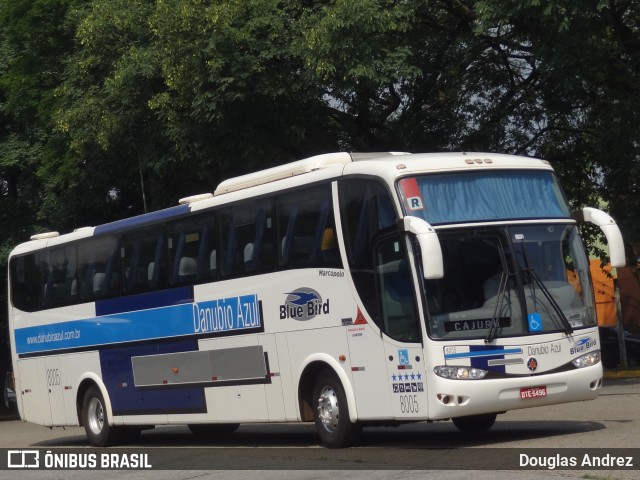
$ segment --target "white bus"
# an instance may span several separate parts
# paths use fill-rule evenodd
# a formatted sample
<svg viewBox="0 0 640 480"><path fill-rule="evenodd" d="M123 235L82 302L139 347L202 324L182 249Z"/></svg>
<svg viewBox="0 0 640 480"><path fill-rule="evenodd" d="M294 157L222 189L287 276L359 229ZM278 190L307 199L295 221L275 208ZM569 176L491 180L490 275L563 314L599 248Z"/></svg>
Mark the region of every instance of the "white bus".
<svg viewBox="0 0 640 480"><path fill-rule="evenodd" d="M364 426L451 419L461 431L490 429L499 413L514 409L593 399L600 393L603 375L588 261L573 218L549 162L530 158L484 153L411 154L332 154L321 155L225 181L213 193L183 199L179 206L65 234L41 234L15 248L9 258L9 323L19 412L23 420L47 426L84 425L90 444L101 447L123 442L156 425L185 424L196 434L227 433L248 422L315 422L321 443L332 448L351 444ZM625 264L620 230L608 214L586 207L581 216L604 229L613 267Z"/></svg>

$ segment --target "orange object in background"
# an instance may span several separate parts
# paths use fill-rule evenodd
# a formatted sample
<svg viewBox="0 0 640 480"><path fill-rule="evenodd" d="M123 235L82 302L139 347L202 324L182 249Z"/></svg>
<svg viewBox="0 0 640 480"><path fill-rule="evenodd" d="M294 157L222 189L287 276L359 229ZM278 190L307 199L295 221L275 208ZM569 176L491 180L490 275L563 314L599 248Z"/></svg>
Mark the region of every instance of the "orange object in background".
<svg viewBox="0 0 640 480"><path fill-rule="evenodd" d="M608 264L602 267L600 259L592 259L590 262L590 270L594 287L597 320L599 326L615 326L617 322L615 302L615 292L614 279L611 274L611 266Z"/></svg>
<svg viewBox="0 0 640 480"><path fill-rule="evenodd" d="M638 265L633 267L627 267L617 268L616 285L620 296L621 314L623 324L627 327L632 326L636 327L634 331L639 331L640 325L640 269Z"/></svg>

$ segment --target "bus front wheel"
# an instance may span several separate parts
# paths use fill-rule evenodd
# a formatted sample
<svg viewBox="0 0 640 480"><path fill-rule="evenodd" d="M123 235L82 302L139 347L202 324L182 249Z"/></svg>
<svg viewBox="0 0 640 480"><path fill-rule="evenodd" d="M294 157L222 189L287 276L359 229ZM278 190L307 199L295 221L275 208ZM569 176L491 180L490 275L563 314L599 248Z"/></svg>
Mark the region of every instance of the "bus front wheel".
<svg viewBox="0 0 640 480"><path fill-rule="evenodd" d="M458 417L452 418L453 423L460 431L468 433L479 432L485 431L491 428L495 422L497 415L495 412L490 414L483 414Z"/></svg>
<svg viewBox="0 0 640 480"><path fill-rule="evenodd" d="M361 426L350 422L348 406L345 393L341 383L335 374L329 371L323 371L319 375L315 385L313 396L313 406L316 429L322 443L328 448L340 448L348 446L354 442L361 432Z"/></svg>

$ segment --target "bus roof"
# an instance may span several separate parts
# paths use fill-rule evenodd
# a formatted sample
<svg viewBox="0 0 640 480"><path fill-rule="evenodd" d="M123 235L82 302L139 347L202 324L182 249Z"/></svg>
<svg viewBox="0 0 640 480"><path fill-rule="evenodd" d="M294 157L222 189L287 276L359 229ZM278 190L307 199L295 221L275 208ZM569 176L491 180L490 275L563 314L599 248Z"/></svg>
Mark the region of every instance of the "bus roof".
<svg viewBox="0 0 640 480"><path fill-rule="evenodd" d="M219 184L214 193L215 196L249 188L300 175L335 166L342 166L353 161L357 161L377 159L387 159L391 156L408 155L407 153L401 152L363 153L338 152L320 155L282 165L236 177L226 180Z"/></svg>
<svg viewBox="0 0 640 480"><path fill-rule="evenodd" d="M185 215L192 211L209 208L229 201L238 200L249 196L246 190L253 189L262 185L281 183L288 188L296 182L304 183L347 174L360 174L377 175L390 181L399 176L422 173L444 172L453 170L523 168L552 170L548 161L533 158L503 154L472 152L456 152L411 154L403 152L386 152L358 153L338 152L320 155L236 177L221 182L215 190L213 194L194 195L181 200L180 205L157 211L119 220L98 226L78 229L74 232L58 236L46 233L33 236L31 241L18 245L13 251L11 255L101 234L112 233L167 220ZM305 176L302 182L296 177ZM274 184L270 191L277 188Z"/></svg>

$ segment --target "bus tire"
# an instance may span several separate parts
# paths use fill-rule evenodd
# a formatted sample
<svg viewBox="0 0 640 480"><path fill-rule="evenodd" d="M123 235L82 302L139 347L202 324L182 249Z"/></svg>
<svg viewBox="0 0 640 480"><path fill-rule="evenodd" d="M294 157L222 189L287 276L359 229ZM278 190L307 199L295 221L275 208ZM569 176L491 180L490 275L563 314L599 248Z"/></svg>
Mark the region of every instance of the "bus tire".
<svg viewBox="0 0 640 480"><path fill-rule="evenodd" d="M214 436L225 435L233 433L239 428L239 424L235 423L229 424L189 424L188 427L192 434L199 437L210 437Z"/></svg>
<svg viewBox="0 0 640 480"><path fill-rule="evenodd" d="M100 390L95 386L91 386L84 395L82 414L86 434L90 444L97 447L105 447L117 444L123 439L121 429L109 425L106 410L104 398Z"/></svg>
<svg viewBox="0 0 640 480"><path fill-rule="evenodd" d="M313 395L313 407L316 429L322 444L329 448L342 448L353 444L361 432L361 425L352 423L349 416L349 410L343 386L335 374L327 370L323 370L318 376L315 385Z"/></svg>
<svg viewBox="0 0 640 480"><path fill-rule="evenodd" d="M451 418L454 424L461 432L469 433L483 432L491 428L495 422L497 415L495 412L490 414L482 414Z"/></svg>

